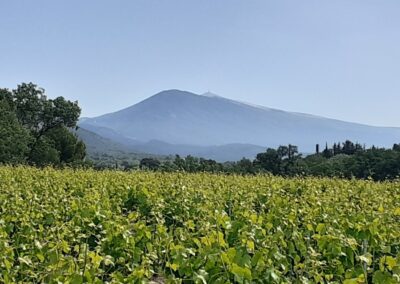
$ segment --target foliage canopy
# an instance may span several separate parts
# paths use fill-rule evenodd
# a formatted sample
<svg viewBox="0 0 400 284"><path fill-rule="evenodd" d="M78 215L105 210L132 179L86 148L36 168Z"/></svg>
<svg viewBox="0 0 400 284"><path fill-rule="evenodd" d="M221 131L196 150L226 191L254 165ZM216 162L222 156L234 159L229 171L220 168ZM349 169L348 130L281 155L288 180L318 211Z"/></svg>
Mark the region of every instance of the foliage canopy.
<svg viewBox="0 0 400 284"><path fill-rule="evenodd" d="M32 164L40 166L49 165L58 165L66 163L79 162L83 161L85 154L85 147L83 143L78 141L77 137L68 130L76 126L81 111L77 103L66 100L62 97L58 97L54 99L47 99L43 89L31 83L23 83L14 90L0 89L0 141L0 163L18 164L26 162Z"/></svg>

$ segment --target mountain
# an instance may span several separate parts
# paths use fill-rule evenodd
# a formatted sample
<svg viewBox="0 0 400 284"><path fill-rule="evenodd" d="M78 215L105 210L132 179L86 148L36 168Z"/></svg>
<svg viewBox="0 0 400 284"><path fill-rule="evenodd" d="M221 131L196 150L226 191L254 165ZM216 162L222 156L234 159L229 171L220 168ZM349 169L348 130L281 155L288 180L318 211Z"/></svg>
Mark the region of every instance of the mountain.
<svg viewBox="0 0 400 284"><path fill-rule="evenodd" d="M116 163L120 163L123 161L129 162L131 164L139 164L140 160L144 158L156 158L159 160L165 160L169 157L163 155L147 153L137 150L130 146L122 144L101 136L95 133L80 127L76 130L73 130L76 135L85 143L87 152L89 159L93 161L96 166L101 166L101 165L111 167L115 166Z"/></svg>
<svg viewBox="0 0 400 284"><path fill-rule="evenodd" d="M265 151L265 147L255 145L234 143L217 146L200 146L196 145L174 144L167 143L162 141L153 140L148 142L137 145L133 145L132 148L139 152L162 155L167 155L176 154L182 156L192 155L192 156L215 160L220 162L229 161L236 161L242 159L243 157L248 158L254 158L259 153Z"/></svg>
<svg viewBox="0 0 400 284"><path fill-rule="evenodd" d="M85 143L88 154L91 155L97 153L104 153L109 154L130 152L131 149L126 145L118 143L114 140L112 140L88 130L80 127L75 131L74 131L77 136Z"/></svg>
<svg viewBox="0 0 400 284"><path fill-rule="evenodd" d="M159 93L134 105L116 112L93 118L87 118L79 123L81 127L88 129L102 136L126 145L147 148L144 146L159 140L166 150L165 144L172 145L184 145L192 147L205 147L209 150L217 145L221 147L228 144L239 145L260 145L264 147L273 147L290 143L298 146L302 152L313 152L316 143L322 144L331 143L348 139L369 145L388 146L400 141L400 128L376 127L305 114L289 112L253 105L232 100L211 94L199 95L181 90L167 90ZM239 151L237 147L231 151Z"/></svg>
<svg viewBox="0 0 400 284"><path fill-rule="evenodd" d="M251 158L255 157L257 153L263 152L265 148L260 146L245 144L230 144L219 146L203 146L189 145L171 144L160 141L154 140L142 143L127 138L123 140L120 135L117 135L115 140L105 137L110 137L114 132L105 130L102 128L94 128L107 136L102 136L84 128L80 127L76 132L79 138L86 144L88 154L91 159L99 159L103 155L121 158L126 156L134 160L139 160L146 157L155 157L159 159L164 159L168 156L176 154L182 156L190 155L220 161L233 161L238 160L244 157Z"/></svg>

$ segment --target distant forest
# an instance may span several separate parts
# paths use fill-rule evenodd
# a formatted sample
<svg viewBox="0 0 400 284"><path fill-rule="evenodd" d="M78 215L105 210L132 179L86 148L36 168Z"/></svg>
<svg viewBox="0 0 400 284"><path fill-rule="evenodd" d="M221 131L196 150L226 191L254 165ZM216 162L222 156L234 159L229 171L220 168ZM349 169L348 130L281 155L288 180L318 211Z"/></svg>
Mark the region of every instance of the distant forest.
<svg viewBox="0 0 400 284"><path fill-rule="evenodd" d="M325 145L324 149L320 151L320 145L316 145L315 154L303 156L299 153L298 147L294 145L280 146L276 149L268 148L265 152L257 154L254 160L244 158L240 161L220 163L214 160L199 158L190 156L184 157L177 156L159 158L155 157L142 157L136 162L127 160L120 156L112 157L105 155L98 155L95 160L90 161L86 157L86 146L79 139L73 130L76 129L81 110L76 102L72 102L60 97L53 99L48 99L44 94L44 90L31 83L23 83L14 90L0 89L0 164L7 164L11 165L26 164L36 166L55 166L92 167L96 169L110 169L133 170L137 169L170 172L174 171L197 172L206 172L232 174L255 174L266 173L285 176L311 176L371 179L378 181L396 179L400 177L400 144L394 144L392 149L379 148L374 146L367 148L361 144L348 141L335 143L331 146Z"/></svg>
<svg viewBox="0 0 400 284"><path fill-rule="evenodd" d="M231 162L219 163L213 160L198 158L190 156L183 158L176 156L173 161L161 162L153 158L145 158L141 160L139 168L144 169L166 171L205 172L236 174L250 174L271 173L271 174L291 177L296 176L307 176L330 177L351 178L366 179L370 178L377 181L390 180L396 179L400 177L400 144L394 144L392 149L378 148L374 146L367 149L360 144L349 141L335 143L332 147L325 146L323 151L319 152L319 145L316 145L316 150L315 154L304 156L299 154L297 146L291 145L285 146L281 146L276 149L268 148L265 152L257 154L256 158L252 160L244 158L236 162Z"/></svg>

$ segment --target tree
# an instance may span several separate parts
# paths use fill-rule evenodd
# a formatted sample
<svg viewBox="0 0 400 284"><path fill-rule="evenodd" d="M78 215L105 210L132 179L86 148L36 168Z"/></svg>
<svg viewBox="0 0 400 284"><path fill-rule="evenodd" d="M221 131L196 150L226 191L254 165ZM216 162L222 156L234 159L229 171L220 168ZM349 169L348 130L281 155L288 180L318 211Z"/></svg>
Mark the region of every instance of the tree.
<svg viewBox="0 0 400 284"><path fill-rule="evenodd" d="M221 171L221 165L214 160L210 159L199 158L199 168L201 171L208 172L216 172Z"/></svg>
<svg viewBox="0 0 400 284"><path fill-rule="evenodd" d="M278 155L280 159L282 159L286 157L288 155L289 151L288 147L286 146L279 146L277 150Z"/></svg>
<svg viewBox="0 0 400 284"><path fill-rule="evenodd" d="M56 148L55 149L54 141L45 136L43 136L38 139L35 144L35 148L31 149L30 153L29 154L29 159L30 163L36 166L42 167L44 166L55 165L59 165L61 161L60 160L60 156Z"/></svg>
<svg viewBox="0 0 400 284"><path fill-rule="evenodd" d="M354 143L348 140L347 140L343 143L343 147L342 149L344 150L342 150L344 154L349 155L353 155L355 153L356 149Z"/></svg>
<svg viewBox="0 0 400 284"><path fill-rule="evenodd" d="M342 153L340 145L340 143L334 143L333 148L333 154L334 156L338 155Z"/></svg>
<svg viewBox="0 0 400 284"><path fill-rule="evenodd" d="M255 172L254 166L252 161L246 158L242 158L241 160L236 163L236 171L237 173L246 174L254 174Z"/></svg>
<svg viewBox="0 0 400 284"><path fill-rule="evenodd" d="M25 128L29 130L34 140L31 146L31 154L33 153L42 136L52 129L59 127L71 128L76 126L81 112L77 102L71 102L66 100L62 97L58 97L53 100L46 97L44 93L44 89L38 87L32 83L18 85L17 89L13 90L13 102L18 120Z"/></svg>
<svg viewBox="0 0 400 284"><path fill-rule="evenodd" d="M160 165L161 164L159 160L152 158L143 158L140 162L139 166L141 170L142 169L155 170L159 169Z"/></svg>
<svg viewBox="0 0 400 284"><path fill-rule="evenodd" d="M328 147L328 143L326 143L326 146L323 152L322 153L323 157L327 158L331 158L333 156L333 152L331 148L330 150Z"/></svg>
<svg viewBox="0 0 400 284"><path fill-rule="evenodd" d="M316 147L315 154L319 155L320 153L320 145L318 144L316 144Z"/></svg>
<svg viewBox="0 0 400 284"><path fill-rule="evenodd" d="M0 88L0 100L3 104L3 107L8 107L6 108L10 111L14 111L14 106L12 92L11 93L8 89L4 89Z"/></svg>
<svg viewBox="0 0 400 284"><path fill-rule="evenodd" d="M38 138L51 129L60 126L64 126L70 128L75 127L78 121L81 111L77 103L68 101L62 97L58 97L54 100L48 99L44 94L44 89L38 87L32 83L22 83L13 92L14 102L16 110L17 116L22 125L31 130L36 137Z"/></svg>
<svg viewBox="0 0 400 284"><path fill-rule="evenodd" d="M64 127L59 126L51 129L43 136L53 141L53 146L59 154L59 159L60 163L72 163L78 161L84 161L86 154L86 148L85 144L81 141L72 133L68 129Z"/></svg>
<svg viewBox="0 0 400 284"><path fill-rule="evenodd" d="M196 172L198 170L199 166L199 159L190 155L187 155L185 159L185 171L190 172Z"/></svg>
<svg viewBox="0 0 400 284"><path fill-rule="evenodd" d="M0 95L0 163L17 164L26 162L26 157L29 150L29 145L32 140L29 134L20 124L17 119L15 114L7 101L3 95Z"/></svg>
<svg viewBox="0 0 400 284"><path fill-rule="evenodd" d="M38 165L69 163L79 161L83 161L85 157L85 145L76 138L68 129L76 127L81 111L77 102L73 102L66 100L62 97L58 97L54 99L49 99L45 96L44 89L38 87L32 83L23 83L10 93L3 89L0 92L0 97L11 106L21 126L27 130L32 138L29 145L28 161L33 164Z"/></svg>
<svg viewBox="0 0 400 284"><path fill-rule="evenodd" d="M173 163L179 171L180 170L185 170L185 164L186 164L184 159L183 159L178 155L176 155L174 160Z"/></svg>
<svg viewBox="0 0 400 284"><path fill-rule="evenodd" d="M282 146L280 147L281 151L280 153L279 151L279 147L278 150L277 150L270 148L267 149L266 152L257 154L256 158L254 162L254 165L261 167L260 168L273 174L280 174L282 158L282 151L283 147ZM286 154L286 149L284 149L284 150Z"/></svg>
<svg viewBox="0 0 400 284"><path fill-rule="evenodd" d="M288 158L291 162L292 161L296 158L296 154L298 154L298 147L294 145L289 144L288 147L288 154L287 152Z"/></svg>

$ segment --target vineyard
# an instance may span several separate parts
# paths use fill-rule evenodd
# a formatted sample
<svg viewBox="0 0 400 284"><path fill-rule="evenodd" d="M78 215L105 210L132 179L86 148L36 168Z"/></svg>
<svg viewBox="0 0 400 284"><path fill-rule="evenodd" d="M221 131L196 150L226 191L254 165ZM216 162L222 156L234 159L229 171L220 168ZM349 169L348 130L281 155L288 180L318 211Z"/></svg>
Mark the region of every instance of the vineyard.
<svg viewBox="0 0 400 284"><path fill-rule="evenodd" d="M23 167L0 167L0 283L348 283L400 283L400 183L308 178L287 179L270 176L256 176L250 177L202 174L136 172L130 173L107 171L38 169Z"/></svg>

